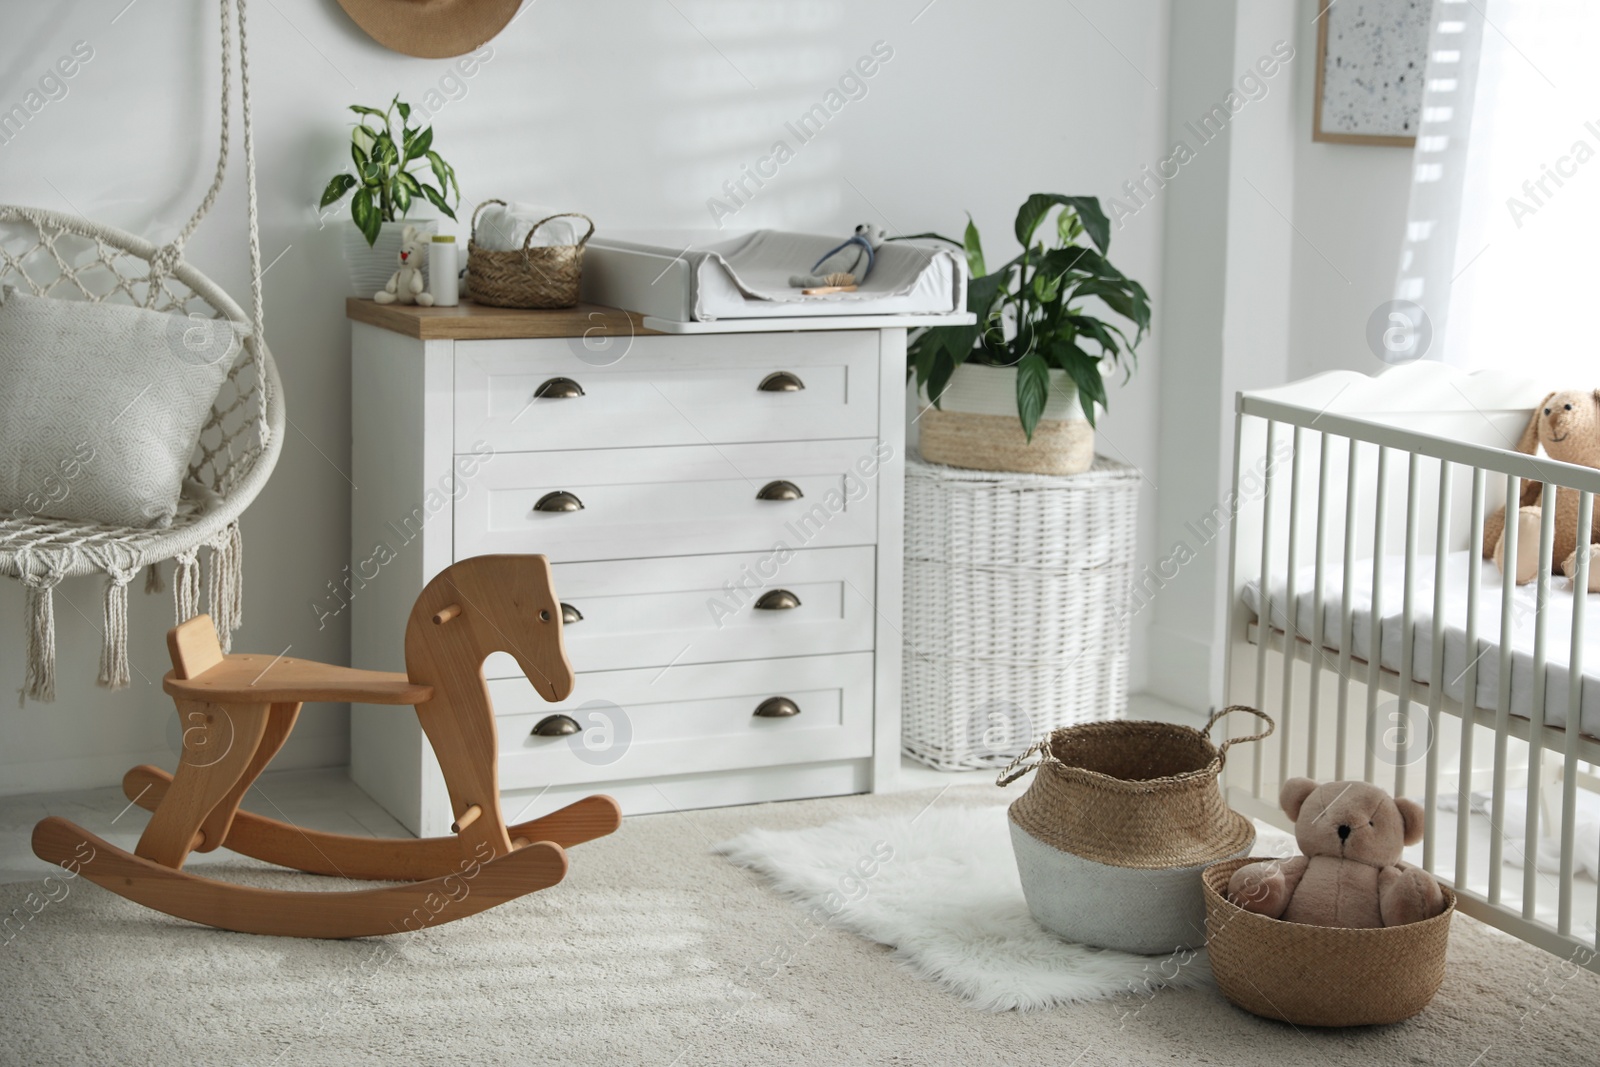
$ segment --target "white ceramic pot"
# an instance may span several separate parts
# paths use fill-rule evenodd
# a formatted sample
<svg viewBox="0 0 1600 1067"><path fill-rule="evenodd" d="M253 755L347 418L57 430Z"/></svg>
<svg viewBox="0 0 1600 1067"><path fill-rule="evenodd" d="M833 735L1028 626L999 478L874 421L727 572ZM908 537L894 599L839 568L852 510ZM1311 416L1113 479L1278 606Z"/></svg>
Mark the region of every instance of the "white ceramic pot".
<svg viewBox="0 0 1600 1067"><path fill-rule="evenodd" d="M425 247L438 227L437 219L406 219L383 223L377 241L370 247L364 235L352 220L344 224L343 249L352 295L368 299L385 287L389 279L399 268L398 256L404 230L407 225L415 226Z"/></svg>
<svg viewBox="0 0 1600 1067"><path fill-rule="evenodd" d="M927 461L971 469L1064 475L1088 471L1094 460L1094 431L1081 408L1077 387L1063 370L1051 370L1045 410L1030 442L1024 433L1017 412L1015 368L966 363L958 366L936 409L923 389L920 398L924 410L919 418L919 451Z"/></svg>

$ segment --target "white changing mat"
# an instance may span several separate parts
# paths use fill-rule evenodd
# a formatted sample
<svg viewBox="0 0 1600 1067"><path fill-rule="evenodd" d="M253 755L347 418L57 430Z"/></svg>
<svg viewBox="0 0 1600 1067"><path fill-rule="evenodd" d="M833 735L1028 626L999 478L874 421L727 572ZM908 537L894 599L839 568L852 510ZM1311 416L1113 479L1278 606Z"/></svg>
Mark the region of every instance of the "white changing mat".
<svg viewBox="0 0 1600 1067"><path fill-rule="evenodd" d="M1447 556L1443 671L1446 695L1464 704L1464 677L1468 664L1477 657L1476 706L1489 710L1499 707L1502 578L1492 561L1471 558L1465 550ZM1325 570L1323 605L1324 647L1340 649L1344 596L1350 596L1353 620L1350 654L1368 661L1371 657L1374 615L1381 619L1381 667L1398 672L1405 635L1403 624L1405 563L1403 555L1384 556L1377 612L1373 608L1371 560L1358 564L1350 582L1343 582L1340 566L1330 563ZM1546 676L1545 721L1552 726L1566 727L1571 651L1572 583L1559 575L1552 580L1546 614ZM1515 587L1512 618L1511 713L1527 719L1533 707L1535 633L1537 617L1536 586L1531 584ZM1412 625L1413 678L1426 684L1431 673L1435 559L1417 556ZM1600 739L1600 617L1600 595L1589 595L1582 657L1581 728L1584 733ZM1314 633L1314 566L1297 570L1294 618L1297 636L1309 641ZM1466 637L1466 605L1469 580L1479 583L1476 649L1469 655ZM1273 628L1283 631L1286 623L1286 579L1280 573L1270 583ZM1260 583L1252 580L1243 589L1244 603L1260 618ZM1358 681L1366 677L1363 669L1354 675Z"/></svg>
<svg viewBox="0 0 1600 1067"><path fill-rule="evenodd" d="M589 245L584 272L584 299L678 320L713 321L720 319L902 314L948 314L965 311L967 278L965 260L953 250L890 241L877 249L874 269L856 291L807 297L788 283L791 275L807 272L817 260L840 244L844 237L759 230L731 239L723 237L701 244L696 233L596 236Z"/></svg>

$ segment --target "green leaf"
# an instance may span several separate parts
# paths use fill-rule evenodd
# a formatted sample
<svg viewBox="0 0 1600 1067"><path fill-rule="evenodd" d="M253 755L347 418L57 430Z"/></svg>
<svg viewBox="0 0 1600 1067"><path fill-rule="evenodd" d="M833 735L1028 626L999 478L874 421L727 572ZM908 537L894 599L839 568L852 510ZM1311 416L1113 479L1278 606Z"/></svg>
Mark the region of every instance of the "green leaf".
<svg viewBox="0 0 1600 1067"><path fill-rule="evenodd" d="M369 156L358 143L352 142L351 149L352 159L354 163L358 174L365 174L369 165Z"/></svg>
<svg viewBox="0 0 1600 1067"><path fill-rule="evenodd" d="M404 216L409 210L412 200L412 192L403 181L396 181L393 187L391 195L393 201L399 215Z"/></svg>
<svg viewBox="0 0 1600 1067"><path fill-rule="evenodd" d="M927 396L931 399L935 407L940 407L942 398L960 361L949 350L941 350L934 359L926 387Z"/></svg>
<svg viewBox="0 0 1600 1067"><path fill-rule="evenodd" d="M406 188L408 192L417 195L423 195L421 189L421 185L414 175L408 172L401 171L396 174L397 183Z"/></svg>
<svg viewBox="0 0 1600 1067"><path fill-rule="evenodd" d="M358 184L357 179L349 173L341 173L334 176L325 188L320 201L319 208L324 208L336 202L352 188Z"/></svg>
<svg viewBox="0 0 1600 1067"><path fill-rule="evenodd" d="M1057 220L1058 239L1061 247L1076 245L1078 238L1085 232L1081 219L1075 210L1066 209L1059 213Z"/></svg>
<svg viewBox="0 0 1600 1067"><path fill-rule="evenodd" d="M1035 231L1052 208L1059 205L1075 210L1094 245L1103 253L1107 250L1110 238L1110 222L1101 207L1097 197L1070 196L1050 193L1035 193L1030 195L1019 209L1015 223L1015 231L1019 244L1027 247L1031 245Z"/></svg>
<svg viewBox="0 0 1600 1067"><path fill-rule="evenodd" d="M396 100L397 109L402 119L402 123L408 122L411 111L410 104Z"/></svg>
<svg viewBox="0 0 1600 1067"><path fill-rule="evenodd" d="M963 244L966 254L970 275L975 278L986 274L985 262L979 233L969 213Z"/></svg>
<svg viewBox="0 0 1600 1067"><path fill-rule="evenodd" d="M433 138L433 130L431 126L424 129L413 140L409 141L405 149L402 162L409 162L414 159L421 157L428 151L431 146Z"/></svg>
<svg viewBox="0 0 1600 1067"><path fill-rule="evenodd" d="M1041 418L1048 398L1050 385L1049 367L1044 358L1037 353L1028 353L1017 364L1016 392L1019 415L1027 440L1031 442L1032 434Z"/></svg>
<svg viewBox="0 0 1600 1067"><path fill-rule="evenodd" d="M975 314L981 322L988 318L996 299L1007 284L1020 257L992 274L972 278L968 284L967 310Z"/></svg>
<svg viewBox="0 0 1600 1067"><path fill-rule="evenodd" d="M1108 251L1111 230L1110 221L1103 210L1097 197L1079 197L1065 197L1067 203L1076 213L1094 245L1103 255Z"/></svg>
<svg viewBox="0 0 1600 1067"><path fill-rule="evenodd" d="M453 168L442 159L437 152L430 149L426 155L441 190L448 190L453 187L456 203L460 201L460 189Z"/></svg>
<svg viewBox="0 0 1600 1067"><path fill-rule="evenodd" d="M352 200L352 216L356 225L365 236L370 246L374 245L381 231L382 221L378 209L373 201L373 190L363 187Z"/></svg>
<svg viewBox="0 0 1600 1067"><path fill-rule="evenodd" d="M369 107L358 105L350 105L349 108L354 113L373 116L380 119L387 120L386 112Z"/></svg>
<svg viewBox="0 0 1600 1067"><path fill-rule="evenodd" d="M449 218L455 220L456 216L440 192L430 185L421 184L422 191L431 203Z"/></svg>

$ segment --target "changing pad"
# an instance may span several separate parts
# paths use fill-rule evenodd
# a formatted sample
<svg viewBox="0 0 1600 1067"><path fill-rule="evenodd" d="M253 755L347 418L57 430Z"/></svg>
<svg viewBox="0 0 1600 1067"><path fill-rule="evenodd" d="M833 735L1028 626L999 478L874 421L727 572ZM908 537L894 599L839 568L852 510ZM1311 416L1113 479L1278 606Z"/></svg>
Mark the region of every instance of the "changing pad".
<svg viewBox="0 0 1600 1067"><path fill-rule="evenodd" d="M760 230L732 238L713 232L646 233L593 238L588 247L583 270L583 299L595 303L620 307L677 321L900 314L946 315L965 311L967 275L964 259L951 249L889 241L877 250L875 268L856 291L807 297L788 283L791 275L803 272L842 241L843 237Z"/></svg>

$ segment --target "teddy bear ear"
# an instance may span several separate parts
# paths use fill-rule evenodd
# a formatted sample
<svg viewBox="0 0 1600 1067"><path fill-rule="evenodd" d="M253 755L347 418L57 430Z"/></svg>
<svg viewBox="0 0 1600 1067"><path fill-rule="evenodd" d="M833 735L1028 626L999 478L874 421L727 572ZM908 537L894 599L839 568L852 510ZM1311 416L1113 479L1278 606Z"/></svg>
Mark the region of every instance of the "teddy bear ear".
<svg viewBox="0 0 1600 1067"><path fill-rule="evenodd" d="M1556 394L1552 392L1544 397L1534 409L1531 417L1516 447L1516 451L1531 455L1536 454L1538 450L1539 440L1539 422L1544 409Z"/></svg>
<svg viewBox="0 0 1600 1067"><path fill-rule="evenodd" d="M1318 787L1318 783L1312 779L1300 777L1293 777L1284 782L1280 792L1280 807L1291 820L1298 820L1304 802Z"/></svg>
<svg viewBox="0 0 1600 1067"><path fill-rule="evenodd" d="M1395 804L1401 817L1403 826L1403 844L1409 846L1420 843L1424 835L1424 810L1420 804L1408 798L1395 798Z"/></svg>
<svg viewBox="0 0 1600 1067"><path fill-rule="evenodd" d="M416 239L418 232L414 225L406 225L402 231L402 241L409 243Z"/></svg>

